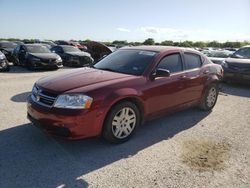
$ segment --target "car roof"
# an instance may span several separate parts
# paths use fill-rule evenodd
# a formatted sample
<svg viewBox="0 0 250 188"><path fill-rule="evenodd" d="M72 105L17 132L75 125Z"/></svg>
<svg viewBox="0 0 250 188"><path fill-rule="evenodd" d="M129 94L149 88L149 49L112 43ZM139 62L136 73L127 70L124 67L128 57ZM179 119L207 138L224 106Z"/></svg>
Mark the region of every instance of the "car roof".
<svg viewBox="0 0 250 188"><path fill-rule="evenodd" d="M250 46L250 45L246 45L246 46L241 47L243 48L249 48Z"/></svg>
<svg viewBox="0 0 250 188"><path fill-rule="evenodd" d="M187 50L195 52L199 52L190 48L177 47L169 46L136 46L134 47L124 47L120 49L122 49L129 50L127 49L134 50L142 50L149 51L160 52L164 52L170 50Z"/></svg>
<svg viewBox="0 0 250 188"><path fill-rule="evenodd" d="M44 44L37 43L33 43L31 44L22 44L20 45L27 46L44 46Z"/></svg>

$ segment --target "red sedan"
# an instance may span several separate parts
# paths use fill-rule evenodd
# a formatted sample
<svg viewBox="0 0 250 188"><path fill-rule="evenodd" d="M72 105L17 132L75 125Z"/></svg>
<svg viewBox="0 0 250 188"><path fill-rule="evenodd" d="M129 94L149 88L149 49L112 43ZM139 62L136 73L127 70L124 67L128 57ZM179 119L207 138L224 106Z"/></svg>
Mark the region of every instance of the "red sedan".
<svg viewBox="0 0 250 188"><path fill-rule="evenodd" d="M120 143L129 139L134 133L137 127L145 121L166 113L183 109L193 106L197 106L204 110L209 111L215 106L218 94L218 87L219 81L223 74L222 66L213 63L207 58L199 52L189 49L182 48L155 46L143 46L141 47L133 47L123 48L109 55L90 68L84 68L68 71L47 77L41 79L35 83L31 94L28 99L28 117L33 124L52 134L70 139L79 139L101 135L107 140L114 143Z"/></svg>

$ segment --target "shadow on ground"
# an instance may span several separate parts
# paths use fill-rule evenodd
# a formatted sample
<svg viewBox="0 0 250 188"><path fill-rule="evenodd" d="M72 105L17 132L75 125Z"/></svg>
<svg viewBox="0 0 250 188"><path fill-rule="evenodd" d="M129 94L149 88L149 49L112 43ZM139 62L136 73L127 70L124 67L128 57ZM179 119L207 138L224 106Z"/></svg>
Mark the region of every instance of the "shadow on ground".
<svg viewBox="0 0 250 188"><path fill-rule="evenodd" d="M136 154L140 151L164 140L167 140L179 133L188 129L194 126L210 113L205 112L201 112L195 109L190 109L162 118L151 121L140 127L134 137L129 141L120 145L115 145L109 144L101 139L91 139L79 141L68 141L54 138L45 134L30 124L26 124L0 131L0 187L54 187L62 185L66 187L87 187L88 183L81 179L77 179L78 177L111 164L121 159L127 158Z"/></svg>
<svg viewBox="0 0 250 188"><path fill-rule="evenodd" d="M26 102L27 101L27 97L32 93L30 92L26 92L22 93L15 95L12 97L11 96L11 101L16 102Z"/></svg>
<svg viewBox="0 0 250 188"><path fill-rule="evenodd" d="M250 98L250 85L236 84L231 83L229 84L222 84L221 89L221 93L225 95L233 95L237 96Z"/></svg>

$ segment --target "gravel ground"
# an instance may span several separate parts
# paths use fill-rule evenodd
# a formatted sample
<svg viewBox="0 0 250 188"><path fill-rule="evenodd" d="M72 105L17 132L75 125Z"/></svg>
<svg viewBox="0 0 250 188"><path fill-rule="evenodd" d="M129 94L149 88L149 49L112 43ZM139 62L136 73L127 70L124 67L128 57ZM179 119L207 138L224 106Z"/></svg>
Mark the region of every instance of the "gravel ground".
<svg viewBox="0 0 250 188"><path fill-rule="evenodd" d="M57 139L45 134L30 124L26 117L26 98L30 91L34 82L41 77L55 73L55 71L39 72L30 72L18 67L13 67L10 73L0 73L0 187L4 188L23 187L130 187L214 187L250 188L250 87L245 86L227 85L222 85L222 91L219 96L217 105L211 113L203 112L196 109L190 109L151 121L142 126L130 141L121 145L111 145L100 139L91 139L79 141L69 141ZM65 71L64 68L58 71Z"/></svg>

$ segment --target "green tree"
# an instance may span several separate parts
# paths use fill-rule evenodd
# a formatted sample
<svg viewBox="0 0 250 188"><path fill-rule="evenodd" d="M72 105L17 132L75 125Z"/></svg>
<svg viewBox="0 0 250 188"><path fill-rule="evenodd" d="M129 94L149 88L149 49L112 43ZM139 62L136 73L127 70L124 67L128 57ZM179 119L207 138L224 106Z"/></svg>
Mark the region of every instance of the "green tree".
<svg viewBox="0 0 250 188"><path fill-rule="evenodd" d="M161 41L161 45L168 46L174 46L174 42L170 40L166 40L162 42Z"/></svg>
<svg viewBox="0 0 250 188"><path fill-rule="evenodd" d="M155 42L153 38L149 38L147 39L142 43L145 45L154 45L155 43Z"/></svg>

